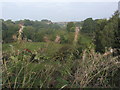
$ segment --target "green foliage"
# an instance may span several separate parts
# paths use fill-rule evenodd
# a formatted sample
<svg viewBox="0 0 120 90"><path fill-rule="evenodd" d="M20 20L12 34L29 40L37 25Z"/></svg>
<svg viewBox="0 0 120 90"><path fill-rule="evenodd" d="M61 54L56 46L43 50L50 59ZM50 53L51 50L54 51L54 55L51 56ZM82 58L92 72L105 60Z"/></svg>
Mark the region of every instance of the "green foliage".
<svg viewBox="0 0 120 90"><path fill-rule="evenodd" d="M97 30L97 23L91 18L87 18L86 21L85 19L82 27L82 30L80 31L87 33L92 33Z"/></svg>
<svg viewBox="0 0 120 90"><path fill-rule="evenodd" d="M38 59L38 63L35 63L29 62L29 60L31 56L28 54L23 54L22 58L18 58L22 55L20 54L16 55L13 53L9 53L10 55L7 61L4 58L3 71L2 77L3 79L3 85L2 83L3 88L63 88L67 87L69 88L76 87L80 88L81 87L119 87L119 80L117 79L119 76L119 71L120 65L119 65L117 57L107 56L109 57L103 57L102 54L98 54L96 53L91 49L85 51L84 54L82 51L82 56L78 58L75 58L76 55L79 55L74 47L70 45L67 45L60 48L57 54L56 53L56 52L53 53L55 56L51 58L46 55L44 57L40 54L36 51L32 53L34 53L37 52L36 55L35 59ZM61 57L59 58L54 58L56 57ZM82 57L87 56L84 58ZM51 46L48 47L51 48ZM63 61L60 60L62 59Z"/></svg>
<svg viewBox="0 0 120 90"><path fill-rule="evenodd" d="M84 22L82 21L80 22L75 22L75 26L80 27L82 27Z"/></svg>
<svg viewBox="0 0 120 90"><path fill-rule="evenodd" d="M116 31L120 31L118 29L118 15L115 14L111 17L113 18L109 18L111 19L107 21L106 20L102 20L98 21L98 23L100 28L101 29L96 31L95 39L96 51L98 51L102 53L106 52L105 51L106 46L107 48L112 47L113 49L115 45L118 45L115 43L116 39L115 41L116 36L115 35ZM118 40L117 40L118 42L120 41ZM105 24L106 23L108 24ZM102 27L104 28L101 28Z"/></svg>
<svg viewBox="0 0 120 90"><path fill-rule="evenodd" d="M56 60L58 60L63 62L67 62L68 59L71 58L69 59L74 59L76 55L77 57L78 54L76 49L74 49L76 48L70 45L64 45L64 46L60 48L58 52L56 52L56 54L52 57Z"/></svg>
<svg viewBox="0 0 120 90"><path fill-rule="evenodd" d="M91 46L92 42L92 39L88 36L82 33L81 33L78 39L78 44L84 48L82 49L89 48L87 47Z"/></svg>
<svg viewBox="0 0 120 90"><path fill-rule="evenodd" d="M75 30L75 26L74 22L70 22L67 24L67 28L66 28L68 32L74 32Z"/></svg>
<svg viewBox="0 0 120 90"><path fill-rule="evenodd" d="M10 20L5 21L7 22L2 22L3 27L2 28L2 37L4 42L13 42L13 40L12 36L17 33L18 28L19 29L18 25L14 24L15 23Z"/></svg>
<svg viewBox="0 0 120 90"><path fill-rule="evenodd" d="M106 26L108 22L107 19L98 19L96 20L95 20L98 26L98 30L103 30L105 26Z"/></svg>
<svg viewBox="0 0 120 90"><path fill-rule="evenodd" d="M2 21L2 31L3 39L4 43L13 42L12 36L15 34L17 35L18 33L18 31L20 27L18 27L18 24L22 23L22 25L23 23L25 27L23 31L24 31L24 38L26 38L30 39L35 42L43 42L43 37L45 34L49 35L53 34L53 32L57 30L61 30L61 28L58 24L54 24L50 21L46 20L38 21L34 21L26 19L24 20L16 21L14 22L10 20L4 21ZM52 38L53 40L53 37Z"/></svg>

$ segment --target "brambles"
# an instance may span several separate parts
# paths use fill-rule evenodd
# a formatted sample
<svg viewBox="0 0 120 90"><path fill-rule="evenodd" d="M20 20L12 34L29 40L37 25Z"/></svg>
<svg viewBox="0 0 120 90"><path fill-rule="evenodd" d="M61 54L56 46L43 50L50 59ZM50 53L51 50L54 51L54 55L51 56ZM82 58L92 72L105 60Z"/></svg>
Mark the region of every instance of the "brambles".
<svg viewBox="0 0 120 90"><path fill-rule="evenodd" d="M19 55L10 54L10 57L7 62L5 61L2 68L3 68L3 88L7 87L8 88L26 88L26 87L30 88L35 88L40 87L40 88L44 87L45 88L52 88L50 87L59 88L65 87L63 88L74 87L120 87L118 83L119 83L119 79L116 78L119 77L120 63L118 59L118 56L114 57L110 55L111 56L104 56L103 58L103 55L95 52L94 51L93 49L83 50L81 57L77 58L75 58L75 55L80 55L80 54L76 53L76 49L69 45L67 45L59 49L58 53L56 53L54 57L45 56L41 56L37 51L33 51L37 53L35 54L31 54L35 56L33 58L28 54L24 54L21 60L19 57L20 57L20 53ZM39 63L33 63L28 61L32 58L32 60L38 59Z"/></svg>

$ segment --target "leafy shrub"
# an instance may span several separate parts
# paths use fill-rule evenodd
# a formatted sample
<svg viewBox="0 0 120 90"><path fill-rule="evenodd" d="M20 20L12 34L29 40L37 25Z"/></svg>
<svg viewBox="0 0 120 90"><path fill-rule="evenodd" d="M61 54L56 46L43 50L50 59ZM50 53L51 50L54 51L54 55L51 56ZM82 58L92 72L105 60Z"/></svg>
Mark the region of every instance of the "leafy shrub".
<svg viewBox="0 0 120 90"><path fill-rule="evenodd" d="M31 52L37 55L35 57L34 59L38 59L39 61L38 63L34 63L29 61L29 60L31 56L28 54L23 54L22 58L18 58L21 57L21 54L16 55L13 53L11 53L7 61L5 61L2 68L3 68L3 84L3 88L7 87L8 88L55 88L59 88L76 87L74 88L83 87L119 87L119 81L120 65L119 61L118 56L114 57L110 55L109 56L105 56L101 54L95 52L94 49L89 48L87 49L82 49L81 53L78 52L78 47L73 47L73 45L64 45L57 51L53 53L55 55L51 56L51 57L44 53L43 55L37 51ZM80 58L75 56L79 56L80 54ZM50 48L51 44L49 47Z"/></svg>

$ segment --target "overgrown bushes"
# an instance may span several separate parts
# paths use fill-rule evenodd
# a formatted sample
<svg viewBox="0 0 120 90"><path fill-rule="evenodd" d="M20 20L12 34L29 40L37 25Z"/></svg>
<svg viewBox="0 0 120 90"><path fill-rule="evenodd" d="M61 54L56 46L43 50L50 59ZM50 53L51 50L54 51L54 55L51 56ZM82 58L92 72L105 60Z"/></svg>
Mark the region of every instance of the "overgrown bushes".
<svg viewBox="0 0 120 90"><path fill-rule="evenodd" d="M21 59L17 58L20 57L20 54L16 55L14 54L10 54L10 56L7 61L5 59L5 61L2 68L3 68L3 76L2 74L3 80L3 88L7 87L8 88L53 88L51 87L58 88L71 88L76 87L74 88L81 87L120 87L120 85L117 83L120 83L119 74L120 76L120 63L118 60L118 56L114 57L112 55L106 56L102 56L104 55L94 52L94 50L92 49L85 49L81 51L81 53L76 52L77 49L67 45L63 47L62 47L55 53L54 53L53 57L44 56L42 59L40 55L37 51L35 59L37 59L40 61L36 63L34 63L29 61L29 60L31 56L28 54L24 54ZM80 57L75 57L78 56Z"/></svg>

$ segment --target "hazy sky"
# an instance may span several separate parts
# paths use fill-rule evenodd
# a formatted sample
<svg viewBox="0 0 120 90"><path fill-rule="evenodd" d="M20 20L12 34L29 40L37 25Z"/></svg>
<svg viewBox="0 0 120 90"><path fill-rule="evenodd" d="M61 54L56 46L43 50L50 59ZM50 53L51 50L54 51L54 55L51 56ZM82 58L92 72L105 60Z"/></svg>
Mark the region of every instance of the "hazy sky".
<svg viewBox="0 0 120 90"><path fill-rule="evenodd" d="M24 19L38 20L45 19L51 20L56 22L67 21L80 21L90 17L95 18L93 19L100 18L107 18L111 17L115 10L116 11L118 8L118 3L116 2L6 2L2 3L2 18L6 20L7 19L17 20Z"/></svg>

